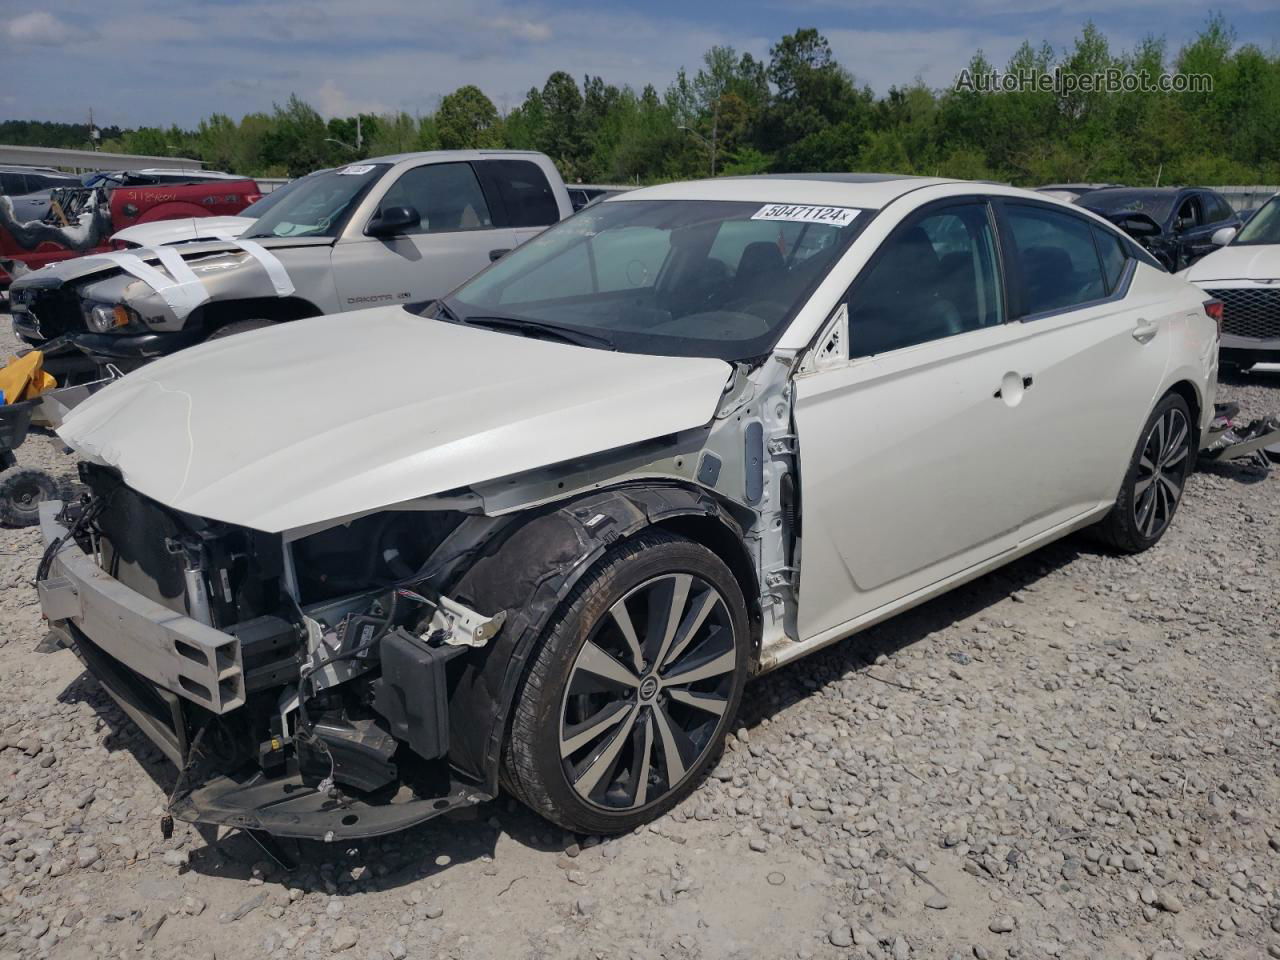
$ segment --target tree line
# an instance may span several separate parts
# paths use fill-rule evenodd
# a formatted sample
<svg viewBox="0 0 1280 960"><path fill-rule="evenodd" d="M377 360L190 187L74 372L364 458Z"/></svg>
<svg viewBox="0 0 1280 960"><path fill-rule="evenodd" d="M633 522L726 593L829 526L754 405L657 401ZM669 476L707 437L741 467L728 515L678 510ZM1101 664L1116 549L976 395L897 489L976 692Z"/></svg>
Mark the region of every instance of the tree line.
<svg viewBox="0 0 1280 960"><path fill-rule="evenodd" d="M1117 93L1067 88L985 92L957 87L933 90L920 81L877 95L837 61L826 38L814 28L799 29L771 46L767 61L722 45L709 49L694 73L681 69L662 93L650 84L639 90L557 70L504 114L478 86L466 85L442 97L434 113L416 116L404 113L326 119L296 94L272 110L240 117L212 114L191 131L177 127L102 128L102 150L201 159L211 168L255 176L293 176L359 159L411 150L503 147L540 150L552 156L567 181L648 183L705 176L797 171L877 171L998 180L1028 185L1051 182L1192 183L1280 183L1280 53L1239 42L1225 18L1214 14L1191 40L1173 53L1162 38L1148 37L1131 50L1117 52L1091 21L1067 50L1024 42L1004 68L1009 74L1140 74L1193 73L1212 77L1211 91L1171 92L1137 89ZM85 148L90 133L85 125L0 121L0 143ZM997 70L979 50L967 66L973 77Z"/></svg>

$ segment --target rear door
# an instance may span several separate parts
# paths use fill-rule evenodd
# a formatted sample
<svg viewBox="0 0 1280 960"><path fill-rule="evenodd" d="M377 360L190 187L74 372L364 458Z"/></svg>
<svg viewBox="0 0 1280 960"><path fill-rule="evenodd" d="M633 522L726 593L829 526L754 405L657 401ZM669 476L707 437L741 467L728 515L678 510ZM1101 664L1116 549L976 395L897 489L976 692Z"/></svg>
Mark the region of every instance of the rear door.
<svg viewBox="0 0 1280 960"><path fill-rule="evenodd" d="M335 280L343 310L439 298L488 265L493 257L515 245L515 231L499 225L471 162L457 161L423 164L403 171L381 199L378 210L394 206L413 207L421 217L419 225L396 237L372 237L362 232L357 239L343 239L334 247L333 258Z"/></svg>
<svg viewBox="0 0 1280 960"><path fill-rule="evenodd" d="M1151 408L1170 355L1171 338L1164 283L1145 284L1137 276L1138 264L1133 244L1122 235L1064 207L1020 200L997 202L1014 319L1019 335L1018 367L1026 379L1023 413L1005 439L1028 454L1018 474L1036 492L1022 532L1025 540L1097 508L1115 498L1139 432Z"/></svg>

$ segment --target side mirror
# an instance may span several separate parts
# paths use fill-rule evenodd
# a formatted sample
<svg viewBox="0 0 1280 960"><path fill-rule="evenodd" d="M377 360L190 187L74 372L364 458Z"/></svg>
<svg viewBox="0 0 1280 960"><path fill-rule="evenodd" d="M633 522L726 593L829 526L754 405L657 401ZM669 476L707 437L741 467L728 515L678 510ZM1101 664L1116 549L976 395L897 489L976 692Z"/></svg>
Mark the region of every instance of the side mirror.
<svg viewBox="0 0 1280 960"><path fill-rule="evenodd" d="M407 206L394 206L382 209L367 226L366 233L371 236L380 237L389 237L402 234L420 225L420 215L415 208Z"/></svg>
<svg viewBox="0 0 1280 960"><path fill-rule="evenodd" d="M1230 243L1238 231L1236 227L1223 227L1214 232L1211 238L1212 243L1218 246L1224 246Z"/></svg>

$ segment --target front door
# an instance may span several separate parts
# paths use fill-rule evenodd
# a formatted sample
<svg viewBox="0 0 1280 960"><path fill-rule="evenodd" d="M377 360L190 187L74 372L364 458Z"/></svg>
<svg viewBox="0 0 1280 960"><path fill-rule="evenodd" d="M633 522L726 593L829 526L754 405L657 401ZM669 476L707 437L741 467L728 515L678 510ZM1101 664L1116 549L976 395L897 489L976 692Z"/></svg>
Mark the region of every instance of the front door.
<svg viewBox="0 0 1280 960"><path fill-rule="evenodd" d="M333 250L334 274L342 310L439 298L488 265L492 258L515 246L514 230L504 227L494 227L488 204L471 164L464 162L426 164L406 170L388 190L378 207L407 206L419 212L420 224L396 237L368 237L340 241Z"/></svg>
<svg viewBox="0 0 1280 960"><path fill-rule="evenodd" d="M799 441L802 515L799 638L808 640L1016 546L1019 529L1034 507L1035 493L1026 487L1026 452L1008 438L1026 434L1018 424L1025 412L1022 330L1008 322L992 211L986 202L973 199L925 207L895 229L847 294L849 362L796 378L795 416Z"/></svg>

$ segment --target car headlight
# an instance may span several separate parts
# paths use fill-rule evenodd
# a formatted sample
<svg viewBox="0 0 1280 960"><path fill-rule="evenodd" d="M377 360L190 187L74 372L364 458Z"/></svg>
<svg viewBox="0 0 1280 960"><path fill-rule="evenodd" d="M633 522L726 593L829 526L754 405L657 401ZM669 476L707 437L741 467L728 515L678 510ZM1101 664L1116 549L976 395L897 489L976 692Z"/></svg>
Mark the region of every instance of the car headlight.
<svg viewBox="0 0 1280 960"><path fill-rule="evenodd" d="M90 331L100 333L122 333L144 329L141 319L135 311L122 304L106 304L86 302L83 307L86 324Z"/></svg>

